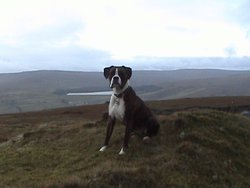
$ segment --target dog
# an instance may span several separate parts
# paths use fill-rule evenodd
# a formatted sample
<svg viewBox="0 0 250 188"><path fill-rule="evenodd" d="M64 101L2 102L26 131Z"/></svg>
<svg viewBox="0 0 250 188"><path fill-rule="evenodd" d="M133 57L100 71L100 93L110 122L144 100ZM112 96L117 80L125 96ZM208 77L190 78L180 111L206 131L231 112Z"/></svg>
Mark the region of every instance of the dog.
<svg viewBox="0 0 250 188"><path fill-rule="evenodd" d="M145 134L143 140L149 139L150 137L155 136L158 132L159 128L159 124L157 120L150 110L140 98L136 94L132 87L129 85L129 81L132 75L132 70L130 67L120 66L112 66L104 68L104 77L109 80L110 87L113 91L110 101L109 106L107 128L106 133L106 137L103 145L99 151L103 152L107 149L113 130L115 124L117 120L122 122L125 126L125 134L124 138L123 145L119 153L121 155L125 154L125 153L128 148L128 144L131 133L137 130L142 130Z"/></svg>

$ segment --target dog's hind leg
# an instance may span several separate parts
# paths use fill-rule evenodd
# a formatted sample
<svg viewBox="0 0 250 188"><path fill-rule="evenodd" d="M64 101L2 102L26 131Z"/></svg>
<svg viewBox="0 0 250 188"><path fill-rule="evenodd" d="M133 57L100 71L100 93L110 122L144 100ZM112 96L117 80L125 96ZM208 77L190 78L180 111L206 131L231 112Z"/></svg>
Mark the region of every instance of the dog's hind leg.
<svg viewBox="0 0 250 188"><path fill-rule="evenodd" d="M153 136L157 135L160 126L158 122L155 118L151 118L148 123L147 125L146 134L147 135L143 138L144 139L142 140L147 139Z"/></svg>

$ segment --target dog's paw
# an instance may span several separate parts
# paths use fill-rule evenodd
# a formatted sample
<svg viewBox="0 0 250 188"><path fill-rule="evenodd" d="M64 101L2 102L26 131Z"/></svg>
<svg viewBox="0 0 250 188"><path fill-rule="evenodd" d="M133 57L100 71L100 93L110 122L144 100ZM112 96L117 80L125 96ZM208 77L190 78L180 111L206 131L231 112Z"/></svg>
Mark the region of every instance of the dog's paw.
<svg viewBox="0 0 250 188"><path fill-rule="evenodd" d="M151 139L150 138L149 136L145 136L144 138L143 136L143 141L146 142Z"/></svg>
<svg viewBox="0 0 250 188"><path fill-rule="evenodd" d="M107 146L103 146L99 151L103 152L104 151L107 149Z"/></svg>
<svg viewBox="0 0 250 188"><path fill-rule="evenodd" d="M142 140L144 143L149 143L151 139L149 136L144 136Z"/></svg>
<svg viewBox="0 0 250 188"><path fill-rule="evenodd" d="M124 149L122 147L119 153L119 155L124 155L125 153Z"/></svg>

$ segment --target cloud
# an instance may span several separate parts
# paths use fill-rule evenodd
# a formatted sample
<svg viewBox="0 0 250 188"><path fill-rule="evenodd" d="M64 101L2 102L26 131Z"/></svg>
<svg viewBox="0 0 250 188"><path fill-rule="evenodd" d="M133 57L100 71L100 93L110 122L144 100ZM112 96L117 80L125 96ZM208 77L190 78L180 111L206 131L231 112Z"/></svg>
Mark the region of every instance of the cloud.
<svg viewBox="0 0 250 188"><path fill-rule="evenodd" d="M7 41L0 46L0 72L14 72L34 70L44 69L77 70L98 70L99 67L103 67L110 58L111 56L109 52L88 48L78 44L79 38L78 33L84 29L84 22L73 20L64 20L64 22L58 22L52 25L48 25L41 28L30 31L17 36L15 36L14 43Z"/></svg>
<svg viewBox="0 0 250 188"><path fill-rule="evenodd" d="M12 55L0 59L0 66L1 64L0 72L17 72L22 71L41 70L66 70L87 71L85 70L96 71L105 66L110 58L109 54L103 51L93 50L81 48L77 46L68 46L63 48L49 48L36 50L26 49L22 49L20 52L20 49L10 52Z"/></svg>
<svg viewBox="0 0 250 188"><path fill-rule="evenodd" d="M235 24L231 24L228 15L232 7L237 6L243 1L236 3L232 1L192 1L185 2L181 1L167 1L159 0L151 1L134 1L134 3L127 1L120 6L112 5L113 14L108 14L104 9L93 23L86 25L86 29L82 32L81 42L101 50L109 50L113 55L114 59L128 59L137 56L156 56L160 57L183 56L225 56L225 48L231 44L243 49L238 51L238 55L246 55L246 51L247 45L243 44L245 39L245 32Z"/></svg>
<svg viewBox="0 0 250 188"><path fill-rule="evenodd" d="M142 69L155 70L165 70L186 69L218 69L239 70L250 70L250 57L241 57L243 58L235 57L229 57L225 58L221 57L193 57L195 58L190 57L184 58L186 57L179 58L181 57L165 58L158 58L138 57L133 61L138 62L135 64L134 62L130 62L127 64L131 65L134 69Z"/></svg>
<svg viewBox="0 0 250 188"><path fill-rule="evenodd" d="M237 49L236 51L235 47L231 46L228 47L227 48L226 46L225 51L228 57L235 57L237 54Z"/></svg>
<svg viewBox="0 0 250 188"><path fill-rule="evenodd" d="M250 28L250 23L249 25L250 21L250 1L248 0L245 1L245 2L238 7L237 12L237 17L239 21L249 28Z"/></svg>
<svg viewBox="0 0 250 188"><path fill-rule="evenodd" d="M47 26L40 29L26 34L20 37L21 39L22 44L28 43L27 44L27 45L31 45L29 44L36 45L46 44L49 45L58 45L66 41L73 43L77 41L78 41L77 32L81 31L84 27L83 23L74 20L70 22L59 23Z"/></svg>
<svg viewBox="0 0 250 188"><path fill-rule="evenodd" d="M89 1L81 0L63 0L59 1L41 0L36 1L28 0L10 0L0 6L0 72L43 69L88 70L100 70L104 65L117 64L127 64L138 69L157 69L161 67L169 69L194 67L214 67L213 61L198 61L199 64L186 59L181 62L168 57L237 57L250 56L249 23L250 13L250 1L242 0L220 0L200 1L194 0L186 1L178 0L174 1L168 0L150 0L146 1L136 0L93 0ZM209 66L207 62L212 64Z"/></svg>
<svg viewBox="0 0 250 188"><path fill-rule="evenodd" d="M23 71L44 69L69 70L96 70L100 67L103 67L108 60L109 60L111 56L109 52L88 48L77 44L78 40L77 32L82 29L81 24L73 23L66 23L44 28L40 30L26 34L21 37L16 39L14 45L8 43L0 45L0 72L16 72Z"/></svg>
<svg viewBox="0 0 250 188"><path fill-rule="evenodd" d="M11 41L6 40L5 43L6 45L13 46L21 48L23 47L38 48L54 46L59 46L57 47L74 44L79 40L78 33L79 32L84 29L84 25L82 22L75 20L65 20L62 22L58 22L51 25L48 25L38 29L34 29L31 31L19 34L15 36L13 36Z"/></svg>

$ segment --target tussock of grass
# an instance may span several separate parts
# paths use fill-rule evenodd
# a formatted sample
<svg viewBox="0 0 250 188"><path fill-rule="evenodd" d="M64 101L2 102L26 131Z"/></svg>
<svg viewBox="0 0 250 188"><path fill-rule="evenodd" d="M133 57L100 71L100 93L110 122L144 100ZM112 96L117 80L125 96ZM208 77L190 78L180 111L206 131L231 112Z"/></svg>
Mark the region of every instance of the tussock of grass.
<svg viewBox="0 0 250 188"><path fill-rule="evenodd" d="M19 130L18 134L23 134L23 139L8 145L0 146L0 187L43 187L47 188L58 187L66 188L95 187L203 187L250 187L249 175L250 171L250 119L238 115L210 110L190 110L177 112L166 116L163 111L158 114L161 125L160 134L149 142L145 143L138 137L131 138L129 151L123 156L118 155L123 140L124 127L120 125L116 126L108 149L103 153L98 151L102 144L105 136L106 122L88 123L75 114L72 120L67 114L68 124L64 123L66 118L46 119L46 126L38 126L44 123L44 119L36 121L32 118L33 127L28 119L24 122L16 121L8 126L16 126L24 123L27 127Z"/></svg>

